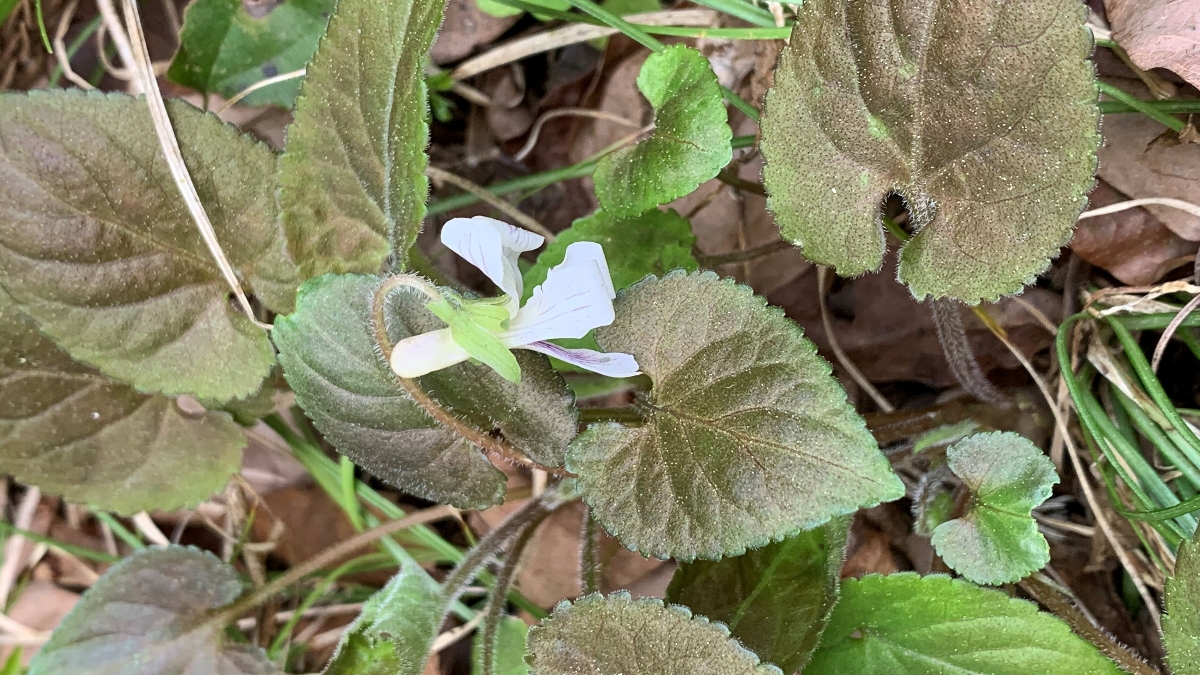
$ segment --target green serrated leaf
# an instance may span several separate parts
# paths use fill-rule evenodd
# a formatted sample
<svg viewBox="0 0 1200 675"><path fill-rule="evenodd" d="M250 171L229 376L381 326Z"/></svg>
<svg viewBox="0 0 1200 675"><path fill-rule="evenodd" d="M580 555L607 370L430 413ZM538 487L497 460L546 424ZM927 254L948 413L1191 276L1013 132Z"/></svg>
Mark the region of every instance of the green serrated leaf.
<svg viewBox="0 0 1200 675"><path fill-rule="evenodd" d="M172 81L204 93L217 93L228 99L265 79L304 68L314 53L335 5L336 0L286 0L268 3L248 3L241 0L197 0L188 7L179 40L180 44L167 72L167 77ZM264 87L247 95L240 103L247 106L276 105L290 108L294 103L303 78L296 78Z"/></svg>
<svg viewBox="0 0 1200 675"><path fill-rule="evenodd" d="M735 557L680 564L668 588L666 600L689 607L694 612L725 623L736 637L763 660L776 664L786 673L799 672L809 660L838 598L841 566L845 558L849 518L840 516L825 525Z"/></svg>
<svg viewBox="0 0 1200 675"><path fill-rule="evenodd" d="M229 290L171 178L144 101L120 94L51 91L0 95L0 283L49 336L76 358L145 392L194 395L203 399L226 400L255 393L275 361L267 334L228 301ZM267 147L184 102L170 101L167 106L185 159L223 250L250 290L272 310L289 311L297 284L295 268L286 254L275 205L275 157Z"/></svg>
<svg viewBox="0 0 1200 675"><path fill-rule="evenodd" d="M549 270L563 262L569 244L584 241L599 243L603 248L615 290L622 290L651 274L661 276L677 268L694 271L699 267L691 252L696 240L689 221L672 210L663 211L651 210L633 217L621 219L615 218L603 210L598 210L591 215L575 220L569 228L559 233L554 241L548 244L539 256L536 264L524 274L524 302L530 298L534 289L543 283Z"/></svg>
<svg viewBox="0 0 1200 675"><path fill-rule="evenodd" d="M645 404L647 423L635 429L612 424L593 425L570 445L567 462L596 518L627 547L650 556L687 560L733 555L819 525L835 516L903 496L905 490L835 379L799 327L748 289L711 273L674 273L641 281L617 296L615 322L596 331L596 339L608 351L631 353L654 384Z"/></svg>
<svg viewBox="0 0 1200 675"><path fill-rule="evenodd" d="M605 211L618 218L632 217L691 193L702 183L716 176L732 159L731 141L732 135L717 78L708 61L698 50L677 43L647 57L637 79L638 88L655 109L655 129L647 140L611 153L599 161L593 175L596 196Z"/></svg>
<svg viewBox="0 0 1200 675"><path fill-rule="evenodd" d="M656 599L631 599L627 593L616 593L607 597L593 594L571 603L563 600L542 624L529 630L528 660L531 675L564 675L568 673L619 673L623 675L780 675L778 668L759 662L759 658L731 638L725 626L692 614L685 606L667 605Z"/></svg>
<svg viewBox="0 0 1200 675"><path fill-rule="evenodd" d="M356 620L343 635L323 675L421 675L429 649L436 636L442 616L441 587L427 574L413 563L408 563L379 591L370 598Z"/></svg>
<svg viewBox="0 0 1200 675"><path fill-rule="evenodd" d="M1071 632L1070 628L1056 617L1037 611L1037 605L942 575L922 577L910 572L885 576L871 575L858 580L845 580L839 602L810 664L804 669L804 675L894 675L898 673L934 673L948 675L1118 675L1121 671L1092 645Z"/></svg>
<svg viewBox="0 0 1200 675"><path fill-rule="evenodd" d="M1173 675L1200 675L1200 549L1200 545L1193 539L1182 543L1178 551L1173 575L1165 583L1165 611L1162 620L1162 639L1167 652L1166 659Z"/></svg>
<svg viewBox="0 0 1200 675"><path fill-rule="evenodd" d="M879 214L882 200L894 190L904 196L919 232L901 249L898 276L916 296L953 297L972 304L1016 292L1044 269L1068 239L1094 180L1099 118L1085 6L1076 0L1053 0L1015 5L1003 0L979 0L868 4L839 0L811 0L801 6L766 100L762 137L768 203L785 238L802 247L805 256L850 277L880 268L886 244Z"/></svg>
<svg viewBox="0 0 1200 675"><path fill-rule="evenodd" d="M970 436L947 449L946 455L950 469L971 490L971 501L967 512L961 517L938 525L933 531L932 542L937 552L950 567L969 580L982 584L998 584L1014 582L1043 567L1051 560L1049 546L1031 515L1031 510L1048 499L1058 478L1053 465L1038 447L1020 435L1010 432L993 432Z"/></svg>
<svg viewBox="0 0 1200 675"><path fill-rule="evenodd" d="M494 656L494 670L492 674L485 673L483 666L483 633L481 629L475 632L472 649L472 675L528 675L529 668L525 661L526 639L528 628L524 621L516 617L502 616L497 628L497 641Z"/></svg>
<svg viewBox="0 0 1200 675"><path fill-rule="evenodd" d="M377 273L390 254L401 264L421 228L428 191L426 147L428 143L428 107L423 66L443 16L443 0L341 0L310 65L296 107L280 169L282 220L290 249L305 279L329 272Z"/></svg>
<svg viewBox="0 0 1200 675"><path fill-rule="evenodd" d="M389 483L418 496L464 508L481 508L502 501L506 477L475 447L439 424L402 390L376 345L371 314L373 296L382 279L358 275L327 275L304 283L298 295L296 312L277 319L273 335L285 373L299 403L337 450ZM571 394L541 355L521 350L517 357L524 375L519 384L509 383L485 366L463 363L417 379L420 388L456 417L487 431L499 428L505 439L542 464L561 466L567 442L576 434L577 416ZM390 338L394 343L409 335L445 327L424 307L423 300L401 290L391 296L386 312Z"/></svg>
<svg viewBox="0 0 1200 675"><path fill-rule="evenodd" d="M99 509L130 513L151 509L172 509L195 503L220 490L241 465L241 451L247 439L228 415L219 412L185 413L167 396L142 394L75 361L38 330L35 323L20 312L4 292L0 290L0 471L77 503L87 503Z"/></svg>
<svg viewBox="0 0 1200 675"><path fill-rule="evenodd" d="M279 675L282 671L258 647L228 642L221 624L210 622L210 612L235 600L243 591L237 572L210 553L192 548L174 546L167 548L149 548L135 553L108 570L82 597L30 664L28 675L162 675L166 673L204 673L208 675Z"/></svg>

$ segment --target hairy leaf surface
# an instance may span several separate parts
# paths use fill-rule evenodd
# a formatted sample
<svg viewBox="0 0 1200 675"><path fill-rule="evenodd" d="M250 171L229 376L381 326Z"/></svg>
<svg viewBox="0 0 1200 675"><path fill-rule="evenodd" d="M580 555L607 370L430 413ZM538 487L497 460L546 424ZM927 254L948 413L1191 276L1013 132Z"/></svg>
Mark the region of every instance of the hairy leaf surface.
<svg viewBox="0 0 1200 675"><path fill-rule="evenodd" d="M180 37L180 45L166 74L172 81L205 93L218 93L226 99L265 79L304 68L314 53L336 2L332 0L285 0L267 3L248 3L241 0L197 0L188 7ZM263 87L240 100L243 105L256 106L272 104L287 107L293 106L303 78L297 78Z"/></svg>
<svg viewBox="0 0 1200 675"><path fill-rule="evenodd" d="M1200 550L1196 539L1183 542L1179 549L1173 576L1167 580L1165 587L1165 611L1162 620L1162 638L1167 652L1166 658L1173 675L1200 675Z"/></svg>
<svg viewBox="0 0 1200 675"><path fill-rule="evenodd" d="M713 620L725 622L735 637L764 660L779 666L786 673L799 672L809 660L838 598L841 566L845 558L849 518L839 517L822 526L734 557L680 564L667 591L667 601L683 605Z"/></svg>
<svg viewBox="0 0 1200 675"><path fill-rule="evenodd" d="M273 335L287 379L303 409L337 450L386 481L417 496L465 508L481 508L503 500L505 478L476 447L443 426L404 391L377 347L371 315L373 296L382 279L360 275L326 275L302 284L295 313L277 319ZM416 379L418 386L450 413L484 431L499 430L505 439L542 464L561 466L567 442L576 434L577 417L572 398L561 378L550 369L546 357L520 349L516 354L523 374L520 384L510 383L483 365L464 363ZM443 328L444 324L423 307L424 300L402 290L391 295L385 314L392 344L412 334Z"/></svg>
<svg viewBox="0 0 1200 675"><path fill-rule="evenodd" d="M541 626L532 628L529 633L528 658L532 675L564 675L570 673L620 673L624 675L778 675L780 670L761 663L756 656L730 637L724 625L693 615L687 608L653 599L632 599L624 592L609 596L589 595L572 604L566 601L559 604Z"/></svg>
<svg viewBox="0 0 1200 675"><path fill-rule="evenodd" d="M971 501L967 512L962 517L939 524L933 531L932 542L938 553L949 566L969 580L983 584L998 584L1014 582L1044 567L1050 560L1049 546L1031 515L1031 510L1048 499L1058 478L1052 463L1036 445L1019 435L1008 431L973 435L951 446L946 453L950 469L971 490Z"/></svg>
<svg viewBox="0 0 1200 675"><path fill-rule="evenodd" d="M908 572L886 576L872 575L843 582L842 595L810 664L804 669L804 675L893 675L897 673L936 673L944 675L1116 675L1122 672L1092 645L1074 634L1064 622L1049 614L1039 612L1035 604L941 575L922 577Z"/></svg>
<svg viewBox="0 0 1200 675"><path fill-rule="evenodd" d="M281 673L260 648L228 642L222 625L209 622L209 612L233 602L243 591L236 571L208 552L178 546L167 548L150 548L137 552L113 567L88 590L31 663L28 675L162 675L168 673L204 673L208 675L275 675Z"/></svg>
<svg viewBox="0 0 1200 675"><path fill-rule="evenodd" d="M195 395L204 399L225 400L255 393L275 360L268 337L228 300L229 290L172 180L144 101L120 94L53 91L0 95L0 283L43 330L75 358L143 391ZM170 101L168 107L184 157L224 252L249 288L265 305L280 312L291 309L296 285L296 270L286 254L275 207L275 156L262 144L183 102Z"/></svg>
<svg viewBox="0 0 1200 675"><path fill-rule="evenodd" d="M647 140L611 153L600 160L593 175L596 197L606 211L619 218L629 218L691 193L702 183L714 177L733 158L730 143L732 135L717 78L707 58L694 48L676 44L648 57L637 78L638 88L655 109L654 130Z"/></svg>
<svg viewBox="0 0 1200 675"><path fill-rule="evenodd" d="M614 324L596 330L597 341L604 349L632 354L654 384L645 404L647 418L643 427L595 424L573 442L566 460L597 520L626 546L648 556L686 560L734 555L816 526L834 516L903 496L905 491L860 418L801 329L746 288L710 273L672 273L661 279L649 277L619 294Z"/></svg>
<svg viewBox="0 0 1200 675"><path fill-rule="evenodd" d="M497 629L497 638L494 656L494 675L528 675L529 668L525 661L526 639L528 628L523 620L510 616L502 616ZM483 668L483 649L482 638L484 633L481 628L474 633L472 657L472 675L488 675Z"/></svg>
<svg viewBox="0 0 1200 675"><path fill-rule="evenodd" d="M439 600L441 588L430 576L410 562L367 602L357 619L343 635L323 675L422 675L427 654L439 628L442 606Z"/></svg>
<svg viewBox="0 0 1200 675"><path fill-rule="evenodd" d="M218 412L184 413L170 397L142 394L75 361L38 330L35 323L17 309L8 296L0 290L0 472L10 473L22 482L62 495L66 500L126 514L148 509L171 509L197 502L220 490L232 474L239 469L245 436L228 415Z"/></svg>
<svg viewBox="0 0 1200 675"><path fill-rule="evenodd" d="M280 164L281 204L289 248L299 265L303 279L329 272L378 273L389 253L402 263L422 224L428 192L426 147L428 143L428 107L423 67L443 15L443 0L341 0L306 74L287 135L287 147Z"/></svg>
<svg viewBox="0 0 1200 675"><path fill-rule="evenodd" d="M1045 268L1069 238L1092 183L1099 143L1097 97L1089 54L1093 44L1084 24L1087 8L1076 0L954 0L866 2L815 0L802 4L767 98L762 128L768 202L785 238L800 246L810 260L834 266L839 274L850 277L880 268L886 244L879 214L882 200L894 190L905 197L918 232L901 250L898 275L918 298L952 296L972 304L1015 292Z"/></svg>

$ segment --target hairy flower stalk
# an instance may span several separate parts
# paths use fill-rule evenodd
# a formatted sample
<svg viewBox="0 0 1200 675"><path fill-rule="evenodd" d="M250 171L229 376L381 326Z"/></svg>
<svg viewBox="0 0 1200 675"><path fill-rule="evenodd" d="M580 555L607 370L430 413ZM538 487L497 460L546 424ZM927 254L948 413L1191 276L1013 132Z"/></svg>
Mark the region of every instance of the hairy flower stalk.
<svg viewBox="0 0 1200 675"><path fill-rule="evenodd" d="M481 270L505 295L499 298L469 299L444 290L442 299L432 301L425 306L447 324L446 328L408 337L394 345L390 363L395 374L407 378L417 377L475 357L514 383L520 379L520 368L510 350L519 348L540 352L596 373L613 377L629 377L640 373L637 362L628 354L564 348L548 341L561 338L581 338L594 328L611 324L615 317L612 301L615 293L602 247L594 242L575 242L568 247L563 262L550 270L544 283L535 288L529 301L521 307L523 283L517 260L522 252L535 250L545 242L542 236L493 219L481 217L451 219L442 229L441 242Z"/></svg>

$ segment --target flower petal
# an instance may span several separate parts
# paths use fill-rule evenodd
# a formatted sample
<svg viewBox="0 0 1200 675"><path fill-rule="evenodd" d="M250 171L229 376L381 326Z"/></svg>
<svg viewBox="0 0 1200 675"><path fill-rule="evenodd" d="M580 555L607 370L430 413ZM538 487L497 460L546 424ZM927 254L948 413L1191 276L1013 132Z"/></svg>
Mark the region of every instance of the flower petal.
<svg viewBox="0 0 1200 675"><path fill-rule="evenodd" d="M549 271L543 284L535 288L529 301L510 322L510 329L498 336L510 349L539 341L558 338L581 338L594 328L612 323L615 316L605 277L594 260L573 266L559 265Z"/></svg>
<svg viewBox="0 0 1200 675"><path fill-rule="evenodd" d="M639 367L632 355L614 352L608 353L585 349L570 349L548 342L540 341L523 346L527 349L545 354L593 372L610 377L619 378L635 376L641 374Z"/></svg>
<svg viewBox="0 0 1200 675"><path fill-rule="evenodd" d="M453 338L450 329L446 328L416 335L401 340L394 346L390 360L390 365L394 373L403 378L414 378L457 364L471 357Z"/></svg>
<svg viewBox="0 0 1200 675"><path fill-rule="evenodd" d="M563 261L559 266L574 266L583 265L594 262L598 265L607 288L610 299L616 298L615 289L611 279L611 275L602 246L594 242L576 242L569 245L566 250Z"/></svg>
<svg viewBox="0 0 1200 675"><path fill-rule="evenodd" d="M478 216L471 218L456 218L449 221L443 226L441 233L442 243L482 271L489 279L510 298L510 311L514 314L523 292L522 276L517 263L520 253L537 249L544 243L544 238L539 235L491 218Z"/></svg>

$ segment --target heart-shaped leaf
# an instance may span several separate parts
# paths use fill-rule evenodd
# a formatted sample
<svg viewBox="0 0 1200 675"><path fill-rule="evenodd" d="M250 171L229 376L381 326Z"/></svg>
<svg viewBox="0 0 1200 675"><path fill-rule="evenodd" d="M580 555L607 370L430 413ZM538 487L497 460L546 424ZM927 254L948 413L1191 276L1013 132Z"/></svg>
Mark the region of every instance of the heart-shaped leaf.
<svg viewBox="0 0 1200 675"><path fill-rule="evenodd" d="M766 661L776 664L786 673L798 673L809 660L838 598L841 566L845 558L849 518L840 516L825 525L735 557L680 564L667 591L667 601L687 606L693 611L726 624L736 638Z"/></svg>
<svg viewBox="0 0 1200 675"><path fill-rule="evenodd" d="M0 95L0 283L47 334L74 357L142 390L225 401L256 392L275 360L267 335L228 301L229 290L173 182L144 102L127 95L53 91ZM275 204L275 157L267 147L184 102L167 104L181 149L224 252L257 297L273 310L289 311L296 285L295 269L285 251Z"/></svg>
<svg viewBox="0 0 1200 675"><path fill-rule="evenodd" d="M61 495L70 502L87 503L101 509L127 513L156 508L171 509L194 503L218 491L240 466L245 436L228 415L217 412L185 413L167 396L142 394L75 361L38 330L34 322L20 312L4 292L0 290L0 472L13 474L18 480Z"/></svg>
<svg viewBox="0 0 1200 675"><path fill-rule="evenodd" d="M372 302L381 278L361 275L326 275L302 284L295 313L277 319L273 335L287 379L300 405L337 450L391 484L420 497L465 508L481 508L502 501L506 477L476 447L442 425L404 391L381 354L373 331ZM486 366L464 363L419 378L416 383L442 410L486 433L498 428L506 440L537 461L548 466L561 466L566 446L577 430L577 415L570 392L543 356L519 349L516 353L523 374L519 385L507 381ZM386 311L389 336L393 344L409 335L444 328L444 324L425 309L424 300L402 290L391 295Z"/></svg>
<svg viewBox="0 0 1200 675"><path fill-rule="evenodd" d="M946 675L1116 675L1122 672L1089 643L1072 633L1067 625L1052 615L1039 612L1034 604L941 575L921 577L909 572L885 576L873 575L844 581L841 596L818 648L803 675L894 675L898 673L936 673Z"/></svg>
<svg viewBox="0 0 1200 675"><path fill-rule="evenodd" d="M180 44L167 72L167 77L173 81L206 94L215 93L228 98L265 79L304 68L315 51L335 4L335 0L283 0L279 2L246 3L241 0L197 0L188 7L179 40ZM292 107L300 88L301 77L266 86L241 98L242 105L255 106L272 104L286 107Z"/></svg>
<svg viewBox="0 0 1200 675"><path fill-rule="evenodd" d="M1165 582L1165 613L1162 620L1162 639L1167 652L1166 658L1172 673L1176 675L1200 675L1200 549L1196 539L1182 542L1178 552L1173 576Z"/></svg>
<svg viewBox="0 0 1200 675"><path fill-rule="evenodd" d="M409 561L386 586L371 597L356 620L343 635L323 675L420 675L442 618L441 588L427 573Z"/></svg>
<svg viewBox="0 0 1200 675"><path fill-rule="evenodd" d="M228 642L221 624L210 619L210 612L230 603L242 593L242 586L235 570L209 553L194 548L173 547L143 549L113 567L88 590L30 664L29 675L162 675L166 673L203 673L207 675L275 675L282 672L256 647Z"/></svg>
<svg viewBox="0 0 1200 675"><path fill-rule="evenodd" d="M758 658L730 637L725 626L694 616L687 608L653 599L632 599L624 592L609 596L589 595L572 603L565 601L559 604L541 626L530 629L527 659L531 666L531 675L564 675L570 673L619 673L623 675L780 675L777 668L760 663Z"/></svg>
<svg viewBox="0 0 1200 675"><path fill-rule="evenodd" d="M896 191L906 199L917 234L901 249L898 275L918 298L951 296L972 304L1016 292L1044 269L1068 239L1094 180L1099 120L1085 5L1075 0L1048 0L1015 4L1002 0L949 0L903 5L856 3L845 0L814 0L803 3L767 96L762 128L768 202L785 238L802 247L805 256L850 277L880 268L886 244L880 221L881 201Z"/></svg>
<svg viewBox="0 0 1200 675"><path fill-rule="evenodd" d="M615 151L600 160L593 175L596 196L605 211L618 218L632 217L691 193L702 183L716 176L732 159L731 141L732 135L717 78L708 61L699 51L678 43L648 57L637 78L638 88L655 109L655 128L650 138L635 145Z"/></svg>
<svg viewBox="0 0 1200 675"><path fill-rule="evenodd" d="M1045 566L1050 560L1049 546L1031 515L1031 510L1048 499L1058 478L1052 463L1037 446L1020 435L1008 431L973 435L948 448L946 453L950 469L971 490L971 500L967 511L962 517L939 524L933 531L932 542L938 553L949 566L969 580L983 584L998 584L1014 582Z"/></svg>
<svg viewBox="0 0 1200 675"><path fill-rule="evenodd" d="M423 67L443 15L444 0L340 0L307 72L288 132L286 150L280 163L281 203L289 248L305 279L329 272L378 273L389 253L402 263L422 224L428 192L426 146L428 142L428 107Z"/></svg>
<svg viewBox="0 0 1200 675"><path fill-rule="evenodd" d="M608 423L591 426L572 443L566 460L597 520L626 546L649 556L687 560L733 555L821 524L832 517L903 496L905 490L813 345L803 337L800 328L748 289L710 273L672 273L661 279L649 277L618 295L615 322L596 331L597 342L607 350L632 354L654 385L643 405L647 418L643 426L634 428Z"/></svg>

